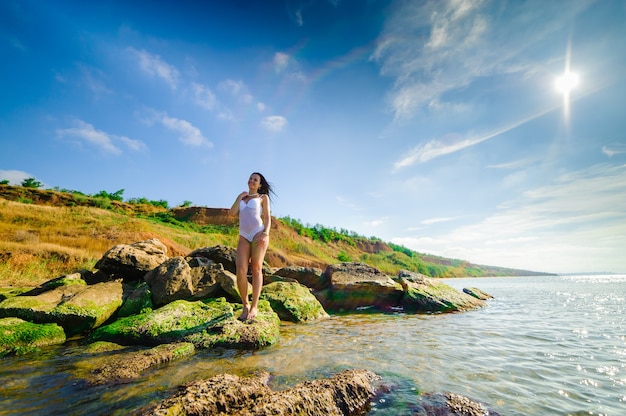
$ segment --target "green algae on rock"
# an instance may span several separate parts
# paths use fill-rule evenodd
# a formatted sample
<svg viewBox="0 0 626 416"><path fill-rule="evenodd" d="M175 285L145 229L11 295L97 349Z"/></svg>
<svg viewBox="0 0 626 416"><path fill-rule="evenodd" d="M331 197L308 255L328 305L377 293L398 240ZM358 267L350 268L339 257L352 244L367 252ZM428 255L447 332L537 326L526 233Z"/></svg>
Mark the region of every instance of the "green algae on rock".
<svg viewBox="0 0 626 416"><path fill-rule="evenodd" d="M248 348L256 348L275 343L278 339L280 320L266 301L259 303L259 314L254 323L244 323L235 319L235 311L232 305L223 298L200 301L193 301L178 300L153 311L137 315L121 318L110 324L100 327L89 336L92 341L101 340L114 342L124 345L155 345L176 342L190 342L199 348L210 348L216 346Z"/></svg>
<svg viewBox="0 0 626 416"><path fill-rule="evenodd" d="M261 299L266 299L270 304L273 310L277 313L281 320L295 322L308 322L330 317L323 308L321 304L306 286L298 283L286 282L275 282L265 285L261 294Z"/></svg>
<svg viewBox="0 0 626 416"><path fill-rule="evenodd" d="M12 354L18 355L38 350L39 347L64 343L66 339L66 335L61 327L53 323L43 324L37 324L25 321L18 318L2 318L0 321L0 357L5 355Z"/></svg>

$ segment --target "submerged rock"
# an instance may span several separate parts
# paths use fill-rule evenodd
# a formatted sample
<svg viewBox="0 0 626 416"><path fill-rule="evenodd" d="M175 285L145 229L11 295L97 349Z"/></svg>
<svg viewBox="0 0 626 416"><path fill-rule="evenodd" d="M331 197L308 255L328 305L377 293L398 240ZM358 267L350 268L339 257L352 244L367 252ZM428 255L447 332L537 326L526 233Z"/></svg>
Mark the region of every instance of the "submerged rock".
<svg viewBox="0 0 626 416"><path fill-rule="evenodd" d="M330 280L330 289L315 293L326 310L338 310L351 311L367 307L373 307L384 309L399 305L404 293L401 285L395 282L391 278L375 268L364 263L341 263L328 266L323 273L324 279Z"/></svg>
<svg viewBox="0 0 626 416"><path fill-rule="evenodd" d="M315 297L308 288L298 283L282 282L275 282L264 286L261 295L261 299L266 299L270 304L273 310L277 313L281 320L295 322L308 322L328 318L329 316Z"/></svg>
<svg viewBox="0 0 626 416"><path fill-rule="evenodd" d="M149 349L129 352L120 352L113 355L108 355L101 358L94 368L90 370L87 379L87 385L96 385L129 382L139 377L142 373L151 368L162 364L177 360L195 353L195 349L192 343L173 343L160 345Z"/></svg>
<svg viewBox="0 0 626 416"><path fill-rule="evenodd" d="M499 414L489 409L484 405L480 403L459 394L447 393L432 393L421 396L420 404L412 410L412 414L418 416L499 416Z"/></svg>
<svg viewBox="0 0 626 416"><path fill-rule="evenodd" d="M158 404L146 407L134 413L138 415L211 415L215 416L238 415L296 415L309 416L328 415L333 416L348 415L355 416L365 414L369 407L369 403L375 392L372 382L378 379L377 375L367 370L346 370L330 378L303 382L291 388L280 391L273 391L267 386L269 374L265 373L255 377L244 378L228 374L222 374L206 380L198 380L180 387L178 392Z"/></svg>
<svg viewBox="0 0 626 416"><path fill-rule="evenodd" d="M179 300L147 313L121 318L110 324L97 329L91 335L89 339L115 342L124 345L155 345L176 342L190 342L199 348L208 348L219 346L238 348L258 348L275 343L279 337L280 320L266 301L259 302L259 313L254 322L241 322L234 317L236 313L232 305L223 298L203 302Z"/></svg>
<svg viewBox="0 0 626 416"><path fill-rule="evenodd" d="M480 289L473 287L469 288L463 288L463 292L468 294L478 299L485 300L493 299L494 297L491 295L485 292Z"/></svg>
<svg viewBox="0 0 626 416"><path fill-rule="evenodd" d="M424 313L450 312L465 311L475 309L485 306L484 301L475 298L465 293L459 291L446 284L434 279L429 278L423 275L403 270L399 272L398 276L396 279L402 286L405 292L401 302L405 312Z"/></svg>
<svg viewBox="0 0 626 416"><path fill-rule="evenodd" d="M10 354L21 354L35 351L40 347L64 343L66 339L65 333L61 327L56 324L36 324L17 318L2 318L0 321L0 357Z"/></svg>

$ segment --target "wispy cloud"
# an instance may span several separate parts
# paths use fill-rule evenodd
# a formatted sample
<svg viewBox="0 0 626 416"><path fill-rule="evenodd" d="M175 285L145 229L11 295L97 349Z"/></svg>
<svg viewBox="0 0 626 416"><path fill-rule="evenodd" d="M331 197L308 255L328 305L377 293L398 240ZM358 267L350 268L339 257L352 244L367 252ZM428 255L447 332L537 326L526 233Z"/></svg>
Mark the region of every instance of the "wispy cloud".
<svg viewBox="0 0 626 416"><path fill-rule="evenodd" d="M626 244L626 165L614 166L607 164L599 164L586 169L562 175L550 184L525 192L516 199L500 205L498 212L477 223L463 226L443 235L393 239L392 241L420 251L432 252L449 257L467 259L484 264L497 264L505 266L523 268L531 256L534 264L550 264L553 272L564 271L588 271L588 264L604 264L610 269L622 255L622 249Z"/></svg>
<svg viewBox="0 0 626 416"><path fill-rule="evenodd" d="M602 146L602 153L608 156L608 157L612 157L619 154L623 154L626 153L626 144L620 143L616 143L606 146Z"/></svg>
<svg viewBox="0 0 626 416"><path fill-rule="evenodd" d="M273 65L274 63L274 68L276 73L280 73L284 71L287 67L289 62L289 55L285 53L281 52L278 52L274 54Z"/></svg>
<svg viewBox="0 0 626 416"><path fill-rule="evenodd" d="M266 129L273 132L279 132L283 130L286 126L288 122L286 118L282 116L275 115L264 117L261 121L261 125Z"/></svg>
<svg viewBox="0 0 626 416"><path fill-rule="evenodd" d="M158 55L150 53L144 50L138 50L129 46L128 50L133 57L138 60L140 68L146 73L151 76L159 78L166 82L172 89L176 89L179 81L180 75L179 71L176 68L165 61Z"/></svg>
<svg viewBox="0 0 626 416"><path fill-rule="evenodd" d="M434 139L424 144L419 144L413 148L399 160L394 163L394 169L400 169L418 163L426 162L435 158L456 152L494 138L503 134L559 108L561 105L556 105L537 112L484 135L478 136L463 137L458 134L449 134L440 139Z"/></svg>
<svg viewBox="0 0 626 416"><path fill-rule="evenodd" d="M421 224L425 225L429 225L439 223L448 222L456 220L459 217L434 217L436 218L432 218L421 221Z"/></svg>
<svg viewBox="0 0 626 416"><path fill-rule="evenodd" d="M482 0L429 0L421 2L399 2L380 35L372 59L381 64L381 74L395 78L394 87L390 94L391 107L396 119L410 118L424 109L449 108L442 104L450 94L465 88L475 82L489 76L517 75L520 79L537 70L537 56L529 52L530 46L540 43L546 35L565 24L571 16L588 7L589 1L574 2L565 10L556 4L536 0L520 3L507 3L507 19L494 19L490 13L494 6L490 2ZM534 25L530 31L528 24Z"/></svg>
<svg viewBox="0 0 626 416"><path fill-rule="evenodd" d="M101 130L97 130L93 125L81 120L77 120L74 127L56 130L58 137L65 138L69 137L79 139L80 143L85 142L94 146L107 153L114 154L122 154L122 149L115 144L120 143L132 150L137 151L143 151L147 150L147 146L142 141L131 139L125 136L120 136L108 133Z"/></svg>
<svg viewBox="0 0 626 416"><path fill-rule="evenodd" d="M218 100L216 96L210 88L206 86L199 83L192 83L191 86L194 96L196 103L202 107L210 111L214 110L218 104Z"/></svg>
<svg viewBox="0 0 626 416"><path fill-rule="evenodd" d="M227 79L219 84L219 88L228 93L242 102L248 104L254 102L254 97L250 93L247 86L243 81L239 80L236 81L231 79Z"/></svg>
<svg viewBox="0 0 626 416"><path fill-rule="evenodd" d="M165 114L162 114L159 120L165 127L179 134L178 139L183 143L190 146L198 147L202 146L207 147L213 147L213 143L203 136L202 132L198 128L188 121L172 117Z"/></svg>

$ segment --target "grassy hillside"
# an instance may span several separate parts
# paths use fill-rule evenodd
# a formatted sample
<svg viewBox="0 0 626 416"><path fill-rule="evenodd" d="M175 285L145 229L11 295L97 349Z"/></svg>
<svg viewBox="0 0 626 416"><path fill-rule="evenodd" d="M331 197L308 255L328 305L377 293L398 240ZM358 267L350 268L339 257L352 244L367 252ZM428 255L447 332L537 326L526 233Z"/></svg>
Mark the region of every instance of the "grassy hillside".
<svg viewBox="0 0 626 416"><path fill-rule="evenodd" d="M168 246L169 256L184 255L194 249L221 244L235 247L238 236L236 223L220 225L181 220L175 216L176 209L169 209L164 201L135 200L128 202L121 201L118 194L102 193L92 196L73 191L45 190L20 186L0 185L0 286L19 285L34 286L46 280L82 269L91 269L105 251L117 244L134 242L156 237ZM271 267L294 265L323 268L329 264L345 261L361 261L372 265L389 274L394 274L401 269L408 269L435 277L487 276L504 276L538 274L527 271L472 264L465 261L450 259L419 253L372 238L368 238L343 230L339 231L318 225L312 226L304 225L297 220L287 217L273 220L270 246L266 259Z"/></svg>

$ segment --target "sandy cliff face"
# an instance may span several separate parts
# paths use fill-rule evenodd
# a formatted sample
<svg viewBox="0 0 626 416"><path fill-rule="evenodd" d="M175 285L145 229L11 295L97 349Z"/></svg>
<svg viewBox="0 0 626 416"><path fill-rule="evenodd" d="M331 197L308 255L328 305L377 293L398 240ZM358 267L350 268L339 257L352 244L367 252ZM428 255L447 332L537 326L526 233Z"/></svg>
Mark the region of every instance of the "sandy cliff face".
<svg viewBox="0 0 626 416"><path fill-rule="evenodd" d="M205 225L231 225L236 224L238 219L237 216L233 216L229 215L228 209L222 208L190 207L179 207L171 209L171 211L175 218L182 220L191 221L198 224Z"/></svg>

